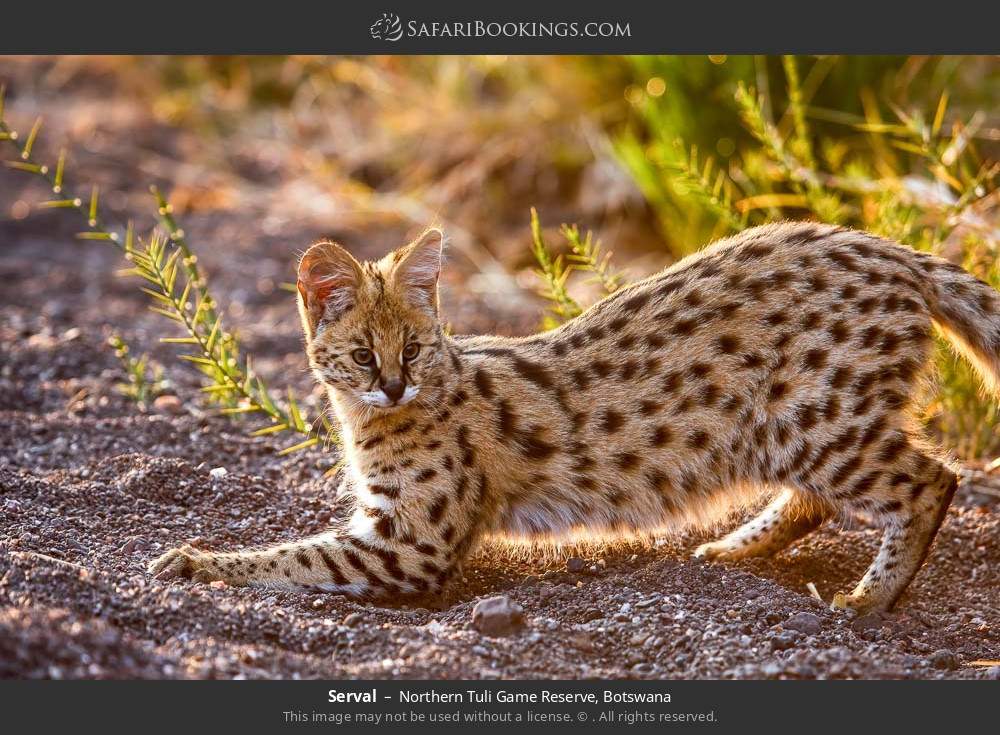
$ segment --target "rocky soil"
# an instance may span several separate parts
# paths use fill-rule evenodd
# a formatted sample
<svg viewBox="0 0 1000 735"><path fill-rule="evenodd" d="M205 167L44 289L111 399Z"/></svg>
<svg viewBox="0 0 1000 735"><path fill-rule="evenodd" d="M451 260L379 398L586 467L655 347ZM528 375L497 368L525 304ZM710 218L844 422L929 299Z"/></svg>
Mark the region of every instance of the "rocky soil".
<svg viewBox="0 0 1000 735"><path fill-rule="evenodd" d="M274 542L321 531L337 513L332 480L323 476L332 456L321 452L277 458L278 441L247 438L244 428L193 408L143 412L114 395L114 370L99 340L27 319L17 332L12 325L24 305L3 304L3 406L0 416L0 677L479 677L976 678L1000 676L998 665L983 663L1000 655L1000 513L990 487L964 488L949 513L933 552L896 613L855 619L812 598L806 584L812 582L826 601L858 577L875 549L877 533L862 526L825 528L774 559L713 566L687 558L700 536L615 547L522 551L491 545L476 558L450 600L422 607L357 604L341 597L153 580L144 572L149 559L183 541L220 549ZM473 608L482 598L504 596L524 611L508 624L474 625Z"/></svg>
<svg viewBox="0 0 1000 735"><path fill-rule="evenodd" d="M299 677L518 678L1000 678L1000 492L981 477L960 490L924 569L892 615L853 618L812 597L810 582L825 601L857 580L875 551L878 535L861 521L828 526L774 559L713 566L688 558L703 534L606 547L523 551L494 544L477 555L449 600L382 606L352 602L343 597L152 580L144 571L149 560L179 542L224 549L283 541L323 530L338 513L329 470L336 460L335 447L278 457L289 437L248 437L253 421L229 421L199 402L196 379L157 338L170 333L133 282L115 276L121 255L105 243L73 240L81 225L66 212L43 212L22 220L23 209L46 196L22 173L0 171L0 678L294 678ZM241 208L188 213L183 221L231 323L277 388L292 386L314 412L322 406L305 370L292 295L283 289L296 252L330 225L324 215L290 210L287 202L250 197ZM76 142L89 176L127 191L137 170L167 184L185 175L178 161L192 159L167 127L147 129L109 102L93 136ZM444 307L457 331L523 332L538 324L538 304L526 298L498 298L468 261L454 257L445 284ZM122 370L105 342L111 328L168 368L170 398L141 408L117 393ZM402 226L340 231L344 240L368 256L400 243ZM49 119L50 128L80 120L73 103L92 106L102 87L81 85ZM51 102L21 78L7 107L27 119ZM149 203L139 195L108 198L109 215L119 216ZM285 171L271 167L264 185L280 190ZM509 599L490 603L473 616L477 603L498 595Z"/></svg>

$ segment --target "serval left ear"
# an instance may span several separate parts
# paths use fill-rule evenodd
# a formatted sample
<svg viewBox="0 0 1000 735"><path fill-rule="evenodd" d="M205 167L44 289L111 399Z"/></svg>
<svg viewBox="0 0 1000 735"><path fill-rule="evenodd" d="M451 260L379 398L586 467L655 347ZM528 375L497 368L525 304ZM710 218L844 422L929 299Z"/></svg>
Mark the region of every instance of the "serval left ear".
<svg viewBox="0 0 1000 735"><path fill-rule="evenodd" d="M297 273L297 284L299 311L307 341L311 341L321 321L336 321L354 306L357 291L362 279L362 267L353 256L338 244L328 241L321 241L311 246L300 260Z"/></svg>
<svg viewBox="0 0 1000 735"><path fill-rule="evenodd" d="M436 316L438 312L438 283L441 269L444 238L443 232L436 228L428 228L415 241L391 254L393 283L400 289L414 306L427 309Z"/></svg>

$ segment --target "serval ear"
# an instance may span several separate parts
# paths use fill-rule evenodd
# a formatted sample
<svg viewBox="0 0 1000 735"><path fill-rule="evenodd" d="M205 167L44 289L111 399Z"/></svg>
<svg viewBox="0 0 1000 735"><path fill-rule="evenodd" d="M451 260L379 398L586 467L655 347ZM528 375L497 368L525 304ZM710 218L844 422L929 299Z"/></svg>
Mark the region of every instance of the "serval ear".
<svg viewBox="0 0 1000 735"><path fill-rule="evenodd" d="M436 316L438 312L438 283L441 270L444 236L442 230L435 228L429 228L410 244L393 252L390 256L392 260L392 277L393 283L410 303L419 308L426 309Z"/></svg>
<svg viewBox="0 0 1000 735"><path fill-rule="evenodd" d="M355 305L357 292L362 276L361 266L353 256L338 244L328 241L320 241L311 246L300 260L297 273L298 305L307 341L311 341L320 323L335 321Z"/></svg>

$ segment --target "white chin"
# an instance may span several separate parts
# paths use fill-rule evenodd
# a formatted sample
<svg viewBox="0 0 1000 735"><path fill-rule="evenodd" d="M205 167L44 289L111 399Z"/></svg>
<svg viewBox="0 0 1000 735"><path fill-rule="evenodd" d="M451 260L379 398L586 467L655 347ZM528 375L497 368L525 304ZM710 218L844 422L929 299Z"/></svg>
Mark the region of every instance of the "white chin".
<svg viewBox="0 0 1000 735"><path fill-rule="evenodd" d="M404 389L404 393L397 404L401 406L409 403L419 394L419 386L408 386Z"/></svg>

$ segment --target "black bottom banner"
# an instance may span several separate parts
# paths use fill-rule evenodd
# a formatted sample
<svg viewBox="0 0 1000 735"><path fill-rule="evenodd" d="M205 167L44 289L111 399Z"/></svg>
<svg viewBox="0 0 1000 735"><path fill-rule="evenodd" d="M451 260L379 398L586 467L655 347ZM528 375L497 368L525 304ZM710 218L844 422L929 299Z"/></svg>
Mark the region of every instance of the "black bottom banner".
<svg viewBox="0 0 1000 735"><path fill-rule="evenodd" d="M5 732L61 732L85 726L100 727L102 733L179 730L198 732L299 732L314 731L378 732L384 730L494 729L505 732L581 731L585 732L654 731L681 729L710 729L717 732L755 731L780 732L838 732L863 724L863 732L907 728L918 733L946 727L961 729L987 724L997 685L987 682L714 682L710 681L456 682L128 682L7 682L0 684L1 720Z"/></svg>

